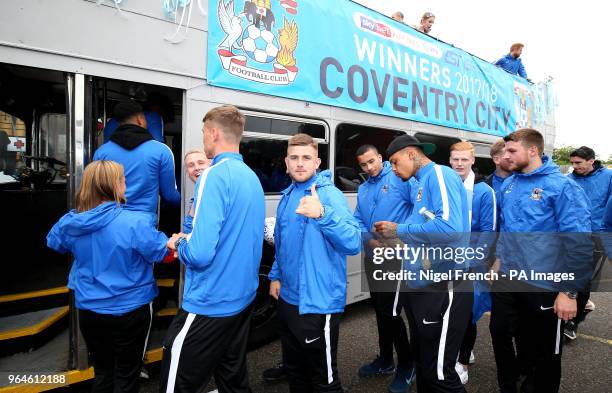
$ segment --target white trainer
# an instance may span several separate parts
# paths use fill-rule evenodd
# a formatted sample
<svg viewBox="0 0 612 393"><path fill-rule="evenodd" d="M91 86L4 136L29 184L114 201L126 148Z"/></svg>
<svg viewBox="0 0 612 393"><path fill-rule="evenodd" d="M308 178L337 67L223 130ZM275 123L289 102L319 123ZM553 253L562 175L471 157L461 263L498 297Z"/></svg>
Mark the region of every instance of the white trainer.
<svg viewBox="0 0 612 393"><path fill-rule="evenodd" d="M460 379L462 384L467 384L468 380L468 372L467 367L458 362L457 361L455 368L458 375Z"/></svg>

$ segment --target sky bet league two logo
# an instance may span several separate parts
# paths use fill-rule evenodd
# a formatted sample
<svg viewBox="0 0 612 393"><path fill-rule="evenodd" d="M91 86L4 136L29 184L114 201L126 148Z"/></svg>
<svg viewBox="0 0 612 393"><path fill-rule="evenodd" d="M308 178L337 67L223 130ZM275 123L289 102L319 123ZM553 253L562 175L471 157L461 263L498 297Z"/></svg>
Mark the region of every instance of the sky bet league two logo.
<svg viewBox="0 0 612 393"><path fill-rule="evenodd" d="M297 61L294 54L298 44L298 24L290 15L297 15L297 0L243 0L242 12L236 13L236 6L235 1L218 0L217 13L218 20L225 37L217 46L217 50L223 69L233 75L247 80L274 85L288 85L294 81L298 72ZM276 29L277 21L282 15L282 28ZM273 11L272 2L279 5Z"/></svg>

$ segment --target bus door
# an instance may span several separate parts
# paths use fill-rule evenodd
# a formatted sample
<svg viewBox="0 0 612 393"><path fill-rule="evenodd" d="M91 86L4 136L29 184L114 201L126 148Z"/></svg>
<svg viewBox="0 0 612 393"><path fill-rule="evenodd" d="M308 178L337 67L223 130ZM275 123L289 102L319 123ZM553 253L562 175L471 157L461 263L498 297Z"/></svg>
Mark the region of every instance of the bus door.
<svg viewBox="0 0 612 393"><path fill-rule="evenodd" d="M69 327L72 308L66 283L71 263L69 256L59 254L46 247L46 236L51 227L72 205L76 182L82 172L83 152L82 144L83 116L75 113L78 97L82 97L83 76L55 71L0 63L0 206L2 217L1 224L5 242L2 259L3 272L0 276L0 370L40 371L62 371L77 365L78 359L70 343L77 343L78 338L72 336ZM80 85L82 94L75 94Z"/></svg>

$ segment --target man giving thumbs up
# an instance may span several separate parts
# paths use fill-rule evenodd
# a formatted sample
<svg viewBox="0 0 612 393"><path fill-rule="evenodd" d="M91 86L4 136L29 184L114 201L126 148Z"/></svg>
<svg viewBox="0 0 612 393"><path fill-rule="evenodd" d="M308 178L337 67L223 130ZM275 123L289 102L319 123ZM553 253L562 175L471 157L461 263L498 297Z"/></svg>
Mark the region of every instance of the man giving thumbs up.
<svg viewBox="0 0 612 393"><path fill-rule="evenodd" d="M288 376L291 391L343 392L337 372L336 358L340 317L346 301L346 256L358 254L361 246L359 225L354 218L342 193L332 184L329 170L317 173L321 161L318 155L318 146L311 136L304 134L295 134L289 141L285 160L292 184L284 191L277 210L275 234L276 258L269 275L271 281L270 295L279 300L279 330L282 346L284 367Z"/></svg>

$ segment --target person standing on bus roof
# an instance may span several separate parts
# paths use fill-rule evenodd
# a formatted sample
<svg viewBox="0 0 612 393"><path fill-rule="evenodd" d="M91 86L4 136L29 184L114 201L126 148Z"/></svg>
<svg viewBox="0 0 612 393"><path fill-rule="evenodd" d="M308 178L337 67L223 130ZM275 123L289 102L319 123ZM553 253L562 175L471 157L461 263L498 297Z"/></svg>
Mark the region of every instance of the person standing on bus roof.
<svg viewBox="0 0 612 393"><path fill-rule="evenodd" d="M524 45L520 43L513 43L510 48L510 52L505 56L496 61L494 64L495 65L502 68L507 72L513 75L518 75L523 78L528 79L527 74L520 58Z"/></svg>
<svg viewBox="0 0 612 393"><path fill-rule="evenodd" d="M114 161L94 161L85 168L76 198L76 208L65 215L54 225L47 236L47 246L61 253L72 252L74 260L68 279L68 286L74 293L76 306L79 311L79 326L92 357L95 374L92 392L122 391L138 393L139 377L152 319L152 302L159 292L153 274L153 263L162 261L168 256L167 237L150 225L149 217L146 213L124 209L126 184L122 166ZM172 261L173 257L164 260Z"/></svg>
<svg viewBox="0 0 612 393"><path fill-rule="evenodd" d="M391 18L401 23L404 23L404 15L401 11L397 11L392 14Z"/></svg>
<svg viewBox="0 0 612 393"><path fill-rule="evenodd" d="M587 201L591 210L591 231L595 233L603 231L603 218L606 204L612 195L612 170L603 166L599 160L595 160L595 151L587 146L583 146L570 152L570 161L574 171L567 176L574 180L585 192L588 199ZM595 306L593 302L589 300L590 294L590 288L584 292L579 293L577 300L578 304L578 315L571 321L566 324L564 332L565 336L572 340L576 339L578 326L584 319L587 313L593 310ZM603 247L601 243L601 239L596 238L595 243L596 247L594 251L593 262L596 266L603 257Z"/></svg>
<svg viewBox="0 0 612 393"><path fill-rule="evenodd" d="M155 140L146 128L147 124L142 107L134 101L126 101L116 104L114 111L114 117L120 124L109 140L97 149L94 155L94 160L112 160L120 163L124 166L127 188L125 209L149 212L152 226L157 224L158 194L163 200L172 205L179 205L181 198L176 185L173 152L164 144Z"/></svg>
<svg viewBox="0 0 612 393"><path fill-rule="evenodd" d="M184 158L185 170L190 180L195 184L201 174L210 164L210 163L203 150L199 149L193 149L185 154ZM192 232L193 217L194 215L193 196L190 201L190 205L183 221L183 233L188 234Z"/></svg>
<svg viewBox="0 0 612 393"><path fill-rule="evenodd" d="M484 177L478 175L471 169L475 163L475 149L471 143L463 141L453 144L450 148L450 164L452 168L460 176L467 191L468 203L471 220L470 227L471 233L470 244L474 250L486 244L490 244L495 240L495 236L487 236L490 232L495 232L497 223L497 208L494 190L484 182ZM468 365L475 361L473 350L477 335L477 322L485 312L490 311L491 301L487 283L480 281L474 281L474 301L472 309L472 316L468 323L467 330L460 348L459 356L456 366L456 370L463 384L468 383ZM479 260L475 258L470 266L473 271L485 271L488 259L484 258Z"/></svg>
<svg viewBox="0 0 612 393"><path fill-rule="evenodd" d="M308 134L295 134L288 142L286 165L293 182L283 193L277 209L275 235L275 260L270 272L270 295L278 300L279 333L281 338L284 367L287 374L291 393L304 392L343 392L339 378L336 360L340 318L346 302L346 255L357 255L362 247L359 226L349 209L348 204L341 191L332 184L330 171L316 172L321 162L316 141Z"/></svg>
<svg viewBox="0 0 612 393"><path fill-rule="evenodd" d="M432 29L433 25L435 21L435 15L431 12L425 12L422 16L419 26L413 26L416 30L422 33L429 35Z"/></svg>
<svg viewBox="0 0 612 393"><path fill-rule="evenodd" d="M416 381L419 392L466 392L455 369L460 348L470 317L472 306L471 282L459 279L443 280L436 282L420 279L417 272L415 280L407 280L409 288L405 298L405 310L408 317L416 369ZM413 245L417 248L436 244L441 240L452 239L453 243L464 238L469 231L469 215L466 190L460 178L451 168L435 164L426 156L435 152L436 146L430 143L421 143L415 136L403 135L393 139L387 150L389 160L396 175L405 180L415 177L418 182L418 191L413 193L414 206L411 214L404 223L381 221L375 223L376 231L386 238L398 238L408 245ZM468 263L457 263L452 259L444 258L432 258L435 264L422 258L411 265L422 271L436 271L449 273L450 269L465 270ZM411 269L405 263L404 269Z"/></svg>
<svg viewBox="0 0 612 393"><path fill-rule="evenodd" d="M375 222L386 220L397 222L404 222L410 214L412 210L411 190L416 187L415 179L405 182L394 174L388 161L384 161L376 147L372 145L363 145L356 150L356 158L361 169L370 177L358 187L357 204L354 215L359 225L364 238L370 237L374 227ZM414 367L410 345L405 324L401 316L401 304L395 301L394 287L387 291L371 287L370 292L376 318L379 342L379 356L371 362L361 366L358 372L360 377L371 377L377 375L392 374L395 370L395 377L389 386L389 392L408 392L412 383L414 375ZM366 247L371 249L382 246L379 240L373 238ZM395 365L393 351L394 346L398 359L397 369ZM364 263L371 266L372 262L369 257ZM371 285L377 285L372 279Z"/></svg>
<svg viewBox="0 0 612 393"><path fill-rule="evenodd" d="M235 106L225 105L209 110L203 120L204 151L212 164L200 175L196 183L192 234L174 234L167 246L176 251L180 260L185 266L185 285L182 305L167 332L163 344L165 349L161 367L160 392L194 393L203 389L213 375L220 392L248 393L249 389L246 361L247 342L252 308L259 282L259 268L262 251L265 210L264 192L256 175L244 162L239 152L239 146L244 131L245 117Z"/></svg>

